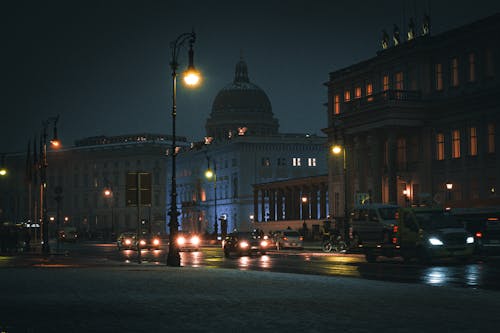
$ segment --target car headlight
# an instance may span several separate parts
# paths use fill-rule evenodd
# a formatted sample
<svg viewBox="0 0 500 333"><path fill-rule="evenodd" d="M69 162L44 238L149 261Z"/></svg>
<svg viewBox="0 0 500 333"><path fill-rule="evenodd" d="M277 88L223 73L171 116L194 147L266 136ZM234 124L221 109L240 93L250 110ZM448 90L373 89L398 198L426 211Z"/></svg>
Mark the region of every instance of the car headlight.
<svg viewBox="0 0 500 333"><path fill-rule="evenodd" d="M434 246L438 246L443 245L443 243L440 239L433 237L432 237L428 239L429 243Z"/></svg>
<svg viewBox="0 0 500 333"><path fill-rule="evenodd" d="M131 244L131 240L129 239L125 239L124 242L126 245L130 245Z"/></svg>
<svg viewBox="0 0 500 333"><path fill-rule="evenodd" d="M181 236L177 238L177 241L178 245L184 245L186 241L185 237Z"/></svg>
<svg viewBox="0 0 500 333"><path fill-rule="evenodd" d="M154 240L153 238L153 244L157 246L158 245L160 244L160 240L155 238Z"/></svg>
<svg viewBox="0 0 500 333"><path fill-rule="evenodd" d="M247 248L249 246L248 242L244 241L241 241L239 244L240 247L243 248Z"/></svg>
<svg viewBox="0 0 500 333"><path fill-rule="evenodd" d="M200 242L200 238L197 236L193 236L191 239L191 243L194 245L198 245Z"/></svg>
<svg viewBox="0 0 500 333"><path fill-rule="evenodd" d="M146 245L146 241L144 240L140 240L140 245Z"/></svg>
<svg viewBox="0 0 500 333"><path fill-rule="evenodd" d="M268 246L268 242L266 240L262 240L264 241L261 241L260 245L263 247L267 247Z"/></svg>
<svg viewBox="0 0 500 333"><path fill-rule="evenodd" d="M474 242L474 237L470 236L469 235L466 239L466 243L469 244L473 244Z"/></svg>

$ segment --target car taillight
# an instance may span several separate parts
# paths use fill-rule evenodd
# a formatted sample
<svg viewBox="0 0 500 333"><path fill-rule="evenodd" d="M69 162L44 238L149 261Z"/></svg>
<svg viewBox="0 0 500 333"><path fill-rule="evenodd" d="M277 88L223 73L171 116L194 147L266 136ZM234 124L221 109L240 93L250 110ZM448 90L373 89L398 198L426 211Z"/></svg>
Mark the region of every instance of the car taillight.
<svg viewBox="0 0 500 333"><path fill-rule="evenodd" d="M398 226L396 225L394 226L393 227L393 233L397 233L398 231Z"/></svg>
<svg viewBox="0 0 500 333"><path fill-rule="evenodd" d="M304 237L302 236L300 236L299 239L301 241L303 241Z"/></svg>
<svg viewBox="0 0 500 333"><path fill-rule="evenodd" d="M288 240L288 237L285 236L284 238L283 236L283 240Z"/></svg>
<svg viewBox="0 0 500 333"><path fill-rule="evenodd" d="M482 238L483 235L482 232L479 231L475 233L475 237L478 238Z"/></svg>

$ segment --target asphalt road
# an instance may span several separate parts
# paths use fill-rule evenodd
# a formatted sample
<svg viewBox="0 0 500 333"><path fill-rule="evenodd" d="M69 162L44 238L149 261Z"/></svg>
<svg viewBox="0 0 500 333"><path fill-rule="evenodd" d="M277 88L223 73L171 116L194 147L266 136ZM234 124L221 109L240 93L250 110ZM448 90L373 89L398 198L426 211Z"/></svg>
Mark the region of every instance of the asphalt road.
<svg viewBox="0 0 500 333"><path fill-rule="evenodd" d="M415 262L405 264L402 260L380 258L377 263L367 263L362 254L325 254L318 249L308 248L303 251L286 250L280 251L271 251L263 256L249 256L224 258L221 248L215 246L211 246L195 252L181 252L181 266L188 267L226 268L234 269L330 276L339 276L384 281L421 284L435 286L485 289L490 290L500 290L500 257L496 256L477 258L466 263L450 260L445 260L429 265L422 265ZM132 265L137 263L137 251L127 250L118 251L115 245L111 243L87 242L89 243L65 244L61 245L61 254L51 257L52 262L63 260L66 265L84 263L85 265L110 262L123 265ZM166 247L161 250L145 250L141 252L142 265L166 265Z"/></svg>

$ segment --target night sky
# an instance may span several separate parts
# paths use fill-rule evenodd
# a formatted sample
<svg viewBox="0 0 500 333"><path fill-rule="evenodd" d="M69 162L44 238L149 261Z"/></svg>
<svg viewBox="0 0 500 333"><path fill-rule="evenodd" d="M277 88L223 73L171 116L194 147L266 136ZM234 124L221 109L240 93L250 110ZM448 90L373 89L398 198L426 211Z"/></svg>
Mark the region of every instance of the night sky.
<svg viewBox="0 0 500 333"><path fill-rule="evenodd" d="M177 134L187 136L189 140L200 140L205 134L205 122L211 111L212 103L218 91L233 80L235 66L241 53L248 66L250 80L264 90L270 98L275 116L280 120L280 132L299 132L320 134L327 121L326 112L327 90L322 84L328 80L328 73L374 56L380 48L381 29L385 29L391 34L394 22L404 31L410 16L416 17L417 27L421 24L423 13L429 6L429 1L277 1L273 0L259 1L104 1L13 1L0 3L1 33L1 129L2 136L0 152L26 151L29 140L40 133L42 120L60 113L58 131L64 145L69 146L77 139L90 136L147 132L168 134L171 130L171 97L170 42L183 32L196 31L195 65L204 75L203 85L197 91L178 86ZM455 1L446 0L430 3L431 34L436 34L490 15L500 11L500 0ZM187 61L187 48L178 56L183 69Z"/></svg>

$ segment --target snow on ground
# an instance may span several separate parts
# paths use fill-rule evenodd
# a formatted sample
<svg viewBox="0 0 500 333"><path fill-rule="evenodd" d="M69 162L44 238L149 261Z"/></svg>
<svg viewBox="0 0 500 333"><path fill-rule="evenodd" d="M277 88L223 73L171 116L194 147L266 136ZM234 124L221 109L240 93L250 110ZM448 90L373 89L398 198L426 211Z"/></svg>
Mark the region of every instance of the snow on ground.
<svg viewBox="0 0 500 333"><path fill-rule="evenodd" d="M0 268L0 327L10 332L263 332L379 332L384 330L398 332L500 332L500 292L471 289L434 287L423 285L384 282L350 278L222 269L132 265L131 266L82 268Z"/></svg>

